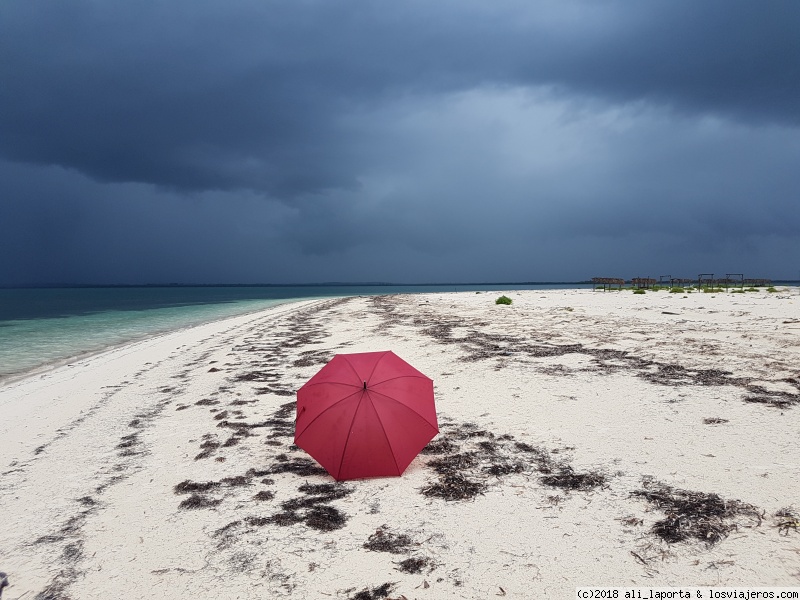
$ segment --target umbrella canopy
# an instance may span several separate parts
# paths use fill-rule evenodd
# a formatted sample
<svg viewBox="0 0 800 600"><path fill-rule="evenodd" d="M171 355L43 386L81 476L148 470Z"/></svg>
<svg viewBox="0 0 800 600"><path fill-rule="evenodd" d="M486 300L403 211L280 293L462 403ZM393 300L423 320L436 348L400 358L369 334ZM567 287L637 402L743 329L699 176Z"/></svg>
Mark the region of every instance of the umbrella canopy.
<svg viewBox="0 0 800 600"><path fill-rule="evenodd" d="M391 351L337 355L298 390L295 444L306 451L337 480L400 475L417 455L438 432L432 380L391 352Z"/></svg>

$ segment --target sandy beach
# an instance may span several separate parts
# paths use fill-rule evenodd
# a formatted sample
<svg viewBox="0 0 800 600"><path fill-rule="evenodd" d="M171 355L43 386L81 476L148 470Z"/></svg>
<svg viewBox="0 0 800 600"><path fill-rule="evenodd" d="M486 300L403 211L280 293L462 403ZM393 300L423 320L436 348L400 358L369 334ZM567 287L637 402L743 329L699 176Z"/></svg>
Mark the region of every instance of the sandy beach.
<svg viewBox="0 0 800 600"><path fill-rule="evenodd" d="M2 599L272 598L572 598L576 586L800 586L800 296L796 289L741 294L594 292L590 290L507 291L512 306L495 305L496 293L462 293L309 300L162 335L0 385L0 570L9 575ZM392 350L434 380L440 433L401 477L337 483L293 444L294 393L336 353Z"/></svg>

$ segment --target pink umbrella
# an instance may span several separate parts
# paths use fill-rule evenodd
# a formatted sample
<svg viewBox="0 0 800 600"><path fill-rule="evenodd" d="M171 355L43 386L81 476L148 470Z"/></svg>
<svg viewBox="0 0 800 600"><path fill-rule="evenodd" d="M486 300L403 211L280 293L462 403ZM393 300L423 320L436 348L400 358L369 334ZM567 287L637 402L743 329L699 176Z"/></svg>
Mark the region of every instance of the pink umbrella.
<svg viewBox="0 0 800 600"><path fill-rule="evenodd" d="M410 463L439 431L433 395L433 381L390 351L337 355L298 390L295 444L306 451L337 480L401 475Z"/></svg>

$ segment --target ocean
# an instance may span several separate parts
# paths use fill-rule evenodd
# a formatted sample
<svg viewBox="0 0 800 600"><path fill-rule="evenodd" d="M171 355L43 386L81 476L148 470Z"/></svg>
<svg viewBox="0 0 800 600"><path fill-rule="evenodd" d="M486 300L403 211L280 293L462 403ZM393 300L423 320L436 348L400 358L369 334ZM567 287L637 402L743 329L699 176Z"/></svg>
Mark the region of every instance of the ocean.
<svg viewBox="0 0 800 600"><path fill-rule="evenodd" d="M303 286L178 286L39 288L0 289L0 381L11 376L17 376L50 364L55 364L143 338L303 299L386 294L467 291L507 291L517 289L543 289L592 287L579 284L477 284L473 285L335 285Z"/></svg>

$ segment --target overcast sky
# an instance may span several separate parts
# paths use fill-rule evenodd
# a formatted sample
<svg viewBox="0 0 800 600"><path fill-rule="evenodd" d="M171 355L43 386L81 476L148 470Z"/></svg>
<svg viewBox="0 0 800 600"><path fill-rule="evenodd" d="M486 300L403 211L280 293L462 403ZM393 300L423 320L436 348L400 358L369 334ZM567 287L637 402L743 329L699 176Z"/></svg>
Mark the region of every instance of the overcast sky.
<svg viewBox="0 0 800 600"><path fill-rule="evenodd" d="M137 0L3 0L0 4L0 285L47 283L280 283L337 281L447 282L560 280L734 272L756 277L800 279L800 1L715 0L614 1L384 0Z"/></svg>

